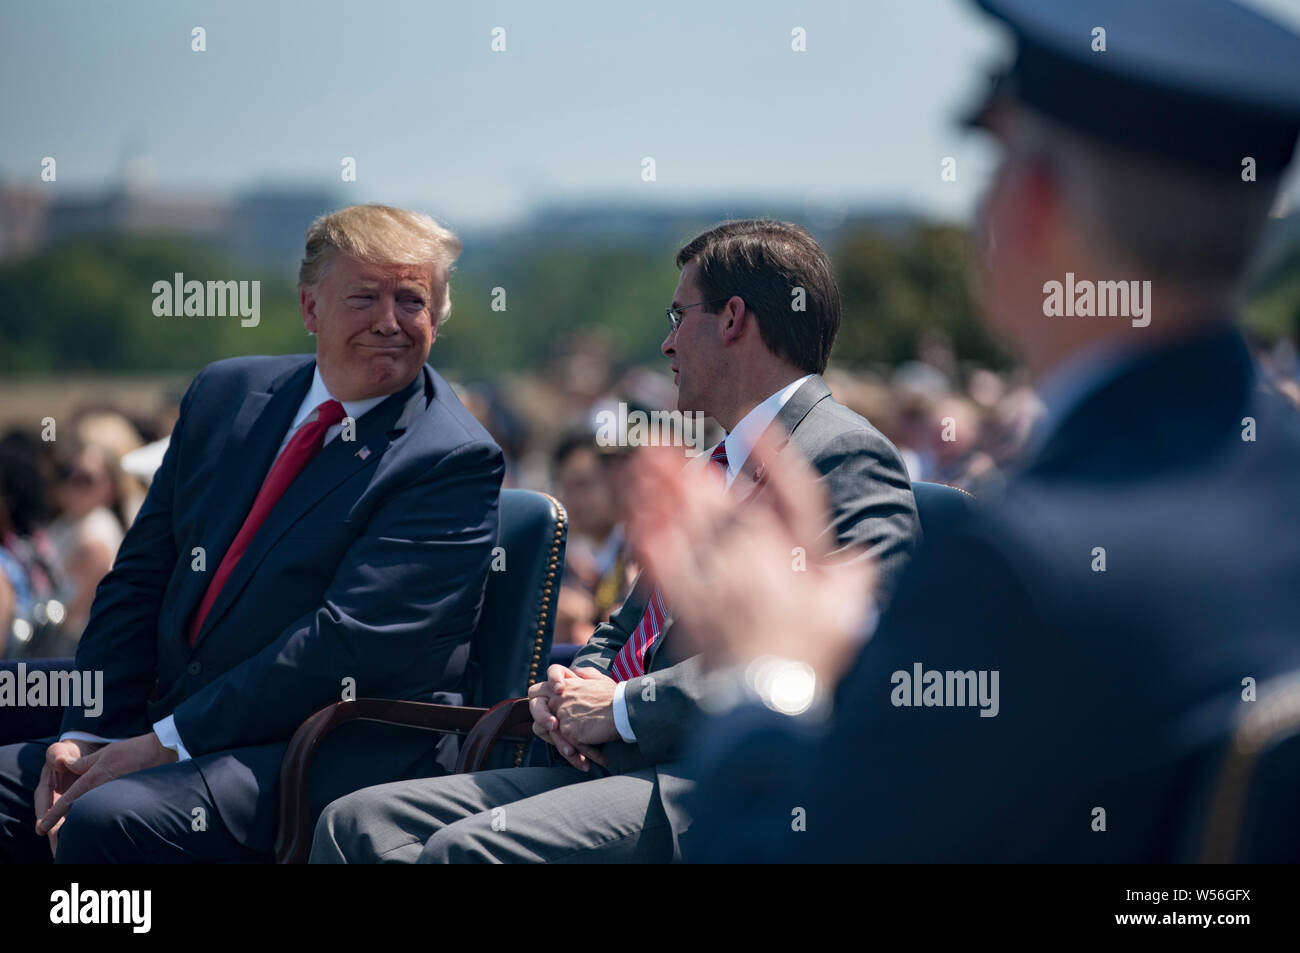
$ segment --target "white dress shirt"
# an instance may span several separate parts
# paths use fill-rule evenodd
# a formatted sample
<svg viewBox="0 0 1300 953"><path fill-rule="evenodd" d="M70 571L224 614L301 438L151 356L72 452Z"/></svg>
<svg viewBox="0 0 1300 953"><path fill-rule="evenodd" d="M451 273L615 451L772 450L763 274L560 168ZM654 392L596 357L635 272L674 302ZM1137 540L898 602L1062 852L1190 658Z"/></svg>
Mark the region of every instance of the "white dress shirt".
<svg viewBox="0 0 1300 953"><path fill-rule="evenodd" d="M771 395L746 414L724 438L727 461L726 488L730 488L738 476L757 442L776 418L783 407L799 388L814 375L809 374L790 383ZM612 708L616 729L623 740L629 743L635 743L637 739L630 723L625 697L627 681L620 681L615 686Z"/></svg>
<svg viewBox="0 0 1300 953"><path fill-rule="evenodd" d="M286 447L294 434L321 403L334 399L321 378L319 366L315 366L312 383L281 443L276 455L276 460ZM190 760L190 755L181 740L175 725L173 715L169 715L153 725L153 729L163 746L177 752L179 761ZM388 394L376 397L353 401L341 401L346 416L354 421L387 398ZM60 740L80 740L109 743L126 739L111 739L80 731L69 731L60 736ZM342 433L343 421L328 428L322 447Z"/></svg>

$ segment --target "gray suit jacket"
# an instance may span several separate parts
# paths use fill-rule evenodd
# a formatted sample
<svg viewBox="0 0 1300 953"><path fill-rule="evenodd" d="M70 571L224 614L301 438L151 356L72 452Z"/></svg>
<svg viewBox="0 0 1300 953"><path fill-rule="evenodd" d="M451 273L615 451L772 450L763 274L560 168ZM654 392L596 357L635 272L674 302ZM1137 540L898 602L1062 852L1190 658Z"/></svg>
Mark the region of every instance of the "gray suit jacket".
<svg viewBox="0 0 1300 953"><path fill-rule="evenodd" d="M795 446L826 481L834 522L827 530L836 534L835 554L853 549L877 561L880 576L879 599L885 600L922 534L907 472L895 447L864 418L835 401L821 376L814 376L795 392L771 424L789 437L781 442L782 453ZM700 713L705 684L698 657L683 657L674 651L674 621L670 618L647 658L647 675L630 680L625 691L629 720L638 743L612 742L603 747L613 773L654 766L659 776L661 797L675 834L683 834L690 821L678 802L687 784L671 763L681 752ZM609 672L618 653L641 620L655 584L643 574L611 622L600 625L573 662L574 667L587 665Z"/></svg>

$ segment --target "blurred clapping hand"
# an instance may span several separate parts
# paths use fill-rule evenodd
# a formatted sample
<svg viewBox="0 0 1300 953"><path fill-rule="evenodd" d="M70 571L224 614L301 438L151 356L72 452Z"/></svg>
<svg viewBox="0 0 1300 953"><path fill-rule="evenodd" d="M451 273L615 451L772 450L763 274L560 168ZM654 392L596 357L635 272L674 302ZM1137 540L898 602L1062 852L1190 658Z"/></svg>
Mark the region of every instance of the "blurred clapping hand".
<svg viewBox="0 0 1300 953"><path fill-rule="evenodd" d="M834 540L825 489L810 466L795 452L780 453L771 438L764 438L751 452L758 485L749 494L736 487L729 494L712 474L682 465L680 451L652 447L641 452L635 466L637 502L632 521L646 566L666 594L673 617L679 621L691 653L700 653L709 669L743 664L765 656L805 662L815 670L819 684L828 686L836 682L862 644L863 633L874 613L875 567L864 557L826 561Z"/></svg>

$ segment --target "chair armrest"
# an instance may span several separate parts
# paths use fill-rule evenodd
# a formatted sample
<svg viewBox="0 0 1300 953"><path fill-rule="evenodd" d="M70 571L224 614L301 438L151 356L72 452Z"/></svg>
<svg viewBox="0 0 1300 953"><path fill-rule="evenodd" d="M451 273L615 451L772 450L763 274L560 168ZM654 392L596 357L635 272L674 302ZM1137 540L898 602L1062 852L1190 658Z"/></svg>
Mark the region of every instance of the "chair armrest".
<svg viewBox="0 0 1300 953"><path fill-rule="evenodd" d="M471 773L483 769L487 757L492 747L500 740L532 740L531 724L533 720L529 710L527 698L504 699L485 712L473 726L461 747L456 767L456 773Z"/></svg>
<svg viewBox="0 0 1300 953"><path fill-rule="evenodd" d="M1300 672L1278 677L1260 686L1260 701L1243 707L1245 713L1238 716L1216 783L1203 838L1199 862L1210 864L1250 863L1252 858L1240 856L1246 845L1241 842L1250 788L1261 780L1254 776L1261 756L1278 744L1300 733Z"/></svg>
<svg viewBox="0 0 1300 953"><path fill-rule="evenodd" d="M352 721L365 720L442 732L468 732L486 709L384 699L359 699L334 703L312 715L301 724L290 741L281 764L280 814L275 856L278 863L305 863L309 853L313 832L310 828L309 787L311 762L324 739L339 726Z"/></svg>
<svg viewBox="0 0 1300 953"><path fill-rule="evenodd" d="M309 788L311 762L324 739L340 725L353 721L363 720L446 733L472 734L479 722L508 703L504 702L491 709L384 699L359 699L333 704L315 713L301 724L290 741L281 764L280 816L275 853L278 863L306 863L313 835L310 823ZM518 726L515 720L497 726L495 720L475 741L476 765L481 765L491 745ZM457 767L468 762L462 750ZM524 698L523 712L527 716L527 702Z"/></svg>

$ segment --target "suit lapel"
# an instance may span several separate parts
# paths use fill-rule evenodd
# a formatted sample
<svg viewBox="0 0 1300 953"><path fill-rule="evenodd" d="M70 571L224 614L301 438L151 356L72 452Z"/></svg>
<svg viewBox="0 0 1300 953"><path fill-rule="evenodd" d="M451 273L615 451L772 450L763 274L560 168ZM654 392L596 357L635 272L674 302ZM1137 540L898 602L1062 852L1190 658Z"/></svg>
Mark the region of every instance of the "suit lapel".
<svg viewBox="0 0 1300 953"><path fill-rule="evenodd" d="M813 375L795 392L777 414L772 426L781 423L783 432L782 447L790 435L816 405L822 401L832 396L829 388L820 375Z"/></svg>
<svg viewBox="0 0 1300 953"><path fill-rule="evenodd" d="M196 645L211 631L248 582L270 549L290 527L312 506L359 470L376 465L393 440L399 438L426 408L426 395L433 387L426 367L404 391L392 395L356 420L355 440L344 441L341 434L332 440L304 467L269 513L225 584L205 619L196 641ZM288 416L282 420L282 408L277 407L265 427L258 426L260 442L271 443L271 454L266 454L245 505L226 538L223 554L246 517L272 463L272 458L306 392L304 387L291 406ZM309 387L313 364L307 366Z"/></svg>
<svg viewBox="0 0 1300 953"><path fill-rule="evenodd" d="M797 428L819 403L833 396L820 375L813 375L790 398L764 432L764 437L773 439L777 453L784 452ZM756 465L752 453L746 460L737 479L748 476L753 482L747 487L737 488L733 483L733 492L743 493L742 501L747 501L757 490L763 474L756 472Z"/></svg>
<svg viewBox="0 0 1300 953"><path fill-rule="evenodd" d="M777 453L784 452L794 432L815 406L832 396L830 390L820 375L813 375L788 400L765 431L764 436L774 439ZM756 465L751 454L742 467L742 473L753 476ZM746 491L746 500L753 493L756 487L752 487Z"/></svg>
<svg viewBox="0 0 1300 953"><path fill-rule="evenodd" d="M315 364L310 360L271 382L266 389L246 394L235 416L226 440L218 452L219 462L210 486L221 489L224 500L221 506L208 508L199 542L206 555L207 572L186 572L178 596L174 603L173 631L183 640L191 618L223 556L250 510L281 441L310 386Z"/></svg>

